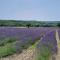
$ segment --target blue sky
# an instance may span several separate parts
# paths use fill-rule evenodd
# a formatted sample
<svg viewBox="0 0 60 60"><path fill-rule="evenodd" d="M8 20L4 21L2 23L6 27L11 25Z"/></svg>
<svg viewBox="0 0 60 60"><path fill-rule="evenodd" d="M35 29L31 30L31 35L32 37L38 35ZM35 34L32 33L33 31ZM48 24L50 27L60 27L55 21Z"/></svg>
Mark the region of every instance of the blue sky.
<svg viewBox="0 0 60 60"><path fill-rule="evenodd" d="M59 22L60 18L60 0L0 0L0 19L13 19L17 20L15 19L20 20L33 20L46 21L57 21L58 20Z"/></svg>

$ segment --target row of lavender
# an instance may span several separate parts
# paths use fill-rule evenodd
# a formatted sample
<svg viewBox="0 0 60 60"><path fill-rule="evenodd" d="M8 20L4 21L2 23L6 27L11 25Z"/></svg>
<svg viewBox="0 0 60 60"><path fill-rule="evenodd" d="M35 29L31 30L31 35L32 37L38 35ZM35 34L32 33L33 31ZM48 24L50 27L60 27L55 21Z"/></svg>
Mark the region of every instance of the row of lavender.
<svg viewBox="0 0 60 60"><path fill-rule="evenodd" d="M59 38L60 40L60 29L58 29Z"/></svg>
<svg viewBox="0 0 60 60"><path fill-rule="evenodd" d="M30 46L30 44L36 43L34 42L38 40L42 37L42 36L54 30L53 28L42 28L44 27L38 28L19 28L5 27L0 27L0 40L4 40L6 38L16 38L16 44L14 46L18 52L24 48L26 48ZM22 49L22 47L23 47L23 48Z"/></svg>
<svg viewBox="0 0 60 60"><path fill-rule="evenodd" d="M49 60L49 57L55 54L57 54L57 49L58 51L57 47L57 43L55 33L55 31L53 31L49 33L44 36L43 35L43 39L42 37L41 39L37 45L36 50L37 54L36 57L37 55L37 60ZM52 57L52 60L56 59L53 57Z"/></svg>
<svg viewBox="0 0 60 60"><path fill-rule="evenodd" d="M28 28L11 28L11 27L8 27L8 28L7 27L3 27L4 28L0 27L0 39L2 39L2 38L6 38L6 37L15 37L15 38L18 38L18 40L24 40L29 37L33 38L34 41L34 38L36 38L36 37L41 37L42 34L47 32L46 31L49 31L49 29L48 28L46 29L46 28L29 28L29 29ZM50 30L51 30L51 29Z"/></svg>

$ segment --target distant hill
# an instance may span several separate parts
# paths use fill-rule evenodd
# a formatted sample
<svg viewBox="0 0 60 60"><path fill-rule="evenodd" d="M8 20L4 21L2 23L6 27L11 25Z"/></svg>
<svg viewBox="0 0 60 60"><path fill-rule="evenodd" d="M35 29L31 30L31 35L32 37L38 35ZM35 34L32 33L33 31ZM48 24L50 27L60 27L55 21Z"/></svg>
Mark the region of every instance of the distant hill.
<svg viewBox="0 0 60 60"><path fill-rule="evenodd" d="M4 26L15 27L13 26L19 27L23 27L21 26L25 27L29 26L30 27L55 27L59 24L58 23L60 24L60 21L28 21L16 20L0 20L0 26Z"/></svg>

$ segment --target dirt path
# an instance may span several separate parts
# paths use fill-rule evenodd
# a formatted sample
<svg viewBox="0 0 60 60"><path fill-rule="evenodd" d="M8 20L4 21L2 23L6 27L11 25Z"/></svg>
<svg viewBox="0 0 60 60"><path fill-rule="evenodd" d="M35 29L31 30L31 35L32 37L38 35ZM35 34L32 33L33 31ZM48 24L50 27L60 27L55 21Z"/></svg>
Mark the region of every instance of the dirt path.
<svg viewBox="0 0 60 60"><path fill-rule="evenodd" d="M58 53L56 57L56 60L60 60L60 42L58 32L56 29L56 39L57 41Z"/></svg>

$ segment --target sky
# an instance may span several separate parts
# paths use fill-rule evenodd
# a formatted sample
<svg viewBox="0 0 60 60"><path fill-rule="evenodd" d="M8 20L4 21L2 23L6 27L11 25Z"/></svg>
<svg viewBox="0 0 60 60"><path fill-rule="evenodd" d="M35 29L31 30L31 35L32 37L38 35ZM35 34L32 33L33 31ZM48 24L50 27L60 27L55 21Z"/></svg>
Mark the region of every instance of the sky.
<svg viewBox="0 0 60 60"><path fill-rule="evenodd" d="M45 21L60 21L60 0L0 0L0 19L7 19L11 20L9 19L16 20L32 20Z"/></svg>

